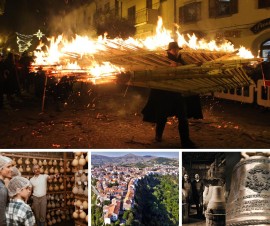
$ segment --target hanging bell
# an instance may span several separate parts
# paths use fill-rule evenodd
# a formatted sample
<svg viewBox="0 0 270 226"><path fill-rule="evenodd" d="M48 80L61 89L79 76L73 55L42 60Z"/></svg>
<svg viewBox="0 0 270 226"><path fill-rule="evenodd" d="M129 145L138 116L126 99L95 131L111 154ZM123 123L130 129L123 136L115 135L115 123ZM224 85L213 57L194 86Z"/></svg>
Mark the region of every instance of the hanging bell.
<svg viewBox="0 0 270 226"><path fill-rule="evenodd" d="M72 166L76 167L76 165L77 167L79 163L78 156L75 156L75 157L72 162Z"/></svg>
<svg viewBox="0 0 270 226"><path fill-rule="evenodd" d="M47 174L48 176L49 172L48 167L46 167L44 171L44 174Z"/></svg>
<svg viewBox="0 0 270 226"><path fill-rule="evenodd" d="M80 164L78 165L83 166L86 164L86 161L83 154L80 156L79 163Z"/></svg>
<svg viewBox="0 0 270 226"><path fill-rule="evenodd" d="M224 187L218 186L212 186L212 193L211 197L207 206L207 209L205 213L206 221L206 225L214 225L225 226L226 224L226 212L225 207L226 209L225 198L223 188Z"/></svg>
<svg viewBox="0 0 270 226"><path fill-rule="evenodd" d="M19 170L22 174L24 171L22 165L20 165Z"/></svg>
<svg viewBox="0 0 270 226"><path fill-rule="evenodd" d="M31 170L30 166L28 165L27 164L26 171L26 172L30 172Z"/></svg>
<svg viewBox="0 0 270 226"><path fill-rule="evenodd" d="M57 174L59 173L59 171L57 167L55 167L54 173Z"/></svg>
<svg viewBox="0 0 270 226"><path fill-rule="evenodd" d="M23 161L22 158L19 158L17 161L18 165L22 165Z"/></svg>
<svg viewBox="0 0 270 226"><path fill-rule="evenodd" d="M32 161L32 164L35 165L39 162L34 158Z"/></svg>
<svg viewBox="0 0 270 226"><path fill-rule="evenodd" d="M57 164L57 160L54 160L53 163L54 166L58 165Z"/></svg>
<svg viewBox="0 0 270 226"><path fill-rule="evenodd" d="M62 166L60 169L60 173L64 173L64 168Z"/></svg>
<svg viewBox="0 0 270 226"><path fill-rule="evenodd" d="M52 166L49 171L52 175L54 172L54 168Z"/></svg>
<svg viewBox="0 0 270 226"><path fill-rule="evenodd" d="M12 165L15 166L16 164L16 159L14 157L12 160Z"/></svg>
<svg viewBox="0 0 270 226"><path fill-rule="evenodd" d="M47 164L46 158L43 162L43 165L46 166L47 166L48 162Z"/></svg>
<svg viewBox="0 0 270 226"><path fill-rule="evenodd" d="M28 157L25 161L25 164L28 165L30 164L29 158Z"/></svg>
<svg viewBox="0 0 270 226"><path fill-rule="evenodd" d="M39 159L38 165L41 166L43 165L42 161L40 160Z"/></svg>
<svg viewBox="0 0 270 226"><path fill-rule="evenodd" d="M226 208L226 214L227 212L226 221L227 225L231 226L238 225L270 225L270 213L269 215L270 207L270 161L269 156L265 156L264 154L259 154L256 156L250 156L248 155L237 164L234 168L232 174L232 178L229 195Z"/></svg>
<svg viewBox="0 0 270 226"><path fill-rule="evenodd" d="M43 166L41 166L40 169L40 173L43 174L44 172Z"/></svg>

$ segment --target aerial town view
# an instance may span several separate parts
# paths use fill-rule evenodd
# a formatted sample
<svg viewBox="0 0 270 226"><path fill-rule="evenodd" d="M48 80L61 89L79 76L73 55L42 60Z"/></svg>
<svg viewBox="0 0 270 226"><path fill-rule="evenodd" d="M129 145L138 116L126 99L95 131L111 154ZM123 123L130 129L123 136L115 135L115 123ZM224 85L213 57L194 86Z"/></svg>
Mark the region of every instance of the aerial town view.
<svg viewBox="0 0 270 226"><path fill-rule="evenodd" d="M132 153L122 152L118 153L108 152L101 152L95 153L93 152L91 156L91 226L112 225L116 226L119 225L127 226L131 225L164 226L179 226L179 152L138 152Z"/></svg>

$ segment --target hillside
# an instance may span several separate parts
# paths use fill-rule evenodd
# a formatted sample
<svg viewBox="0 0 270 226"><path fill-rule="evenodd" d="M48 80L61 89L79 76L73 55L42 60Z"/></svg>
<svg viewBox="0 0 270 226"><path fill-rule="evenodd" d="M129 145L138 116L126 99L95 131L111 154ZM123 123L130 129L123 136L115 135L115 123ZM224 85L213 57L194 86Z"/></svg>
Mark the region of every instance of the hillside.
<svg viewBox="0 0 270 226"><path fill-rule="evenodd" d="M123 156L117 157L110 157L102 155L98 155L94 154L91 157L91 164L94 165L102 165L107 164L120 165L127 166L132 167L130 166L139 167L143 167L150 166L155 164L172 165L178 166L178 161L177 159L173 159L161 157L151 156L148 155L144 156L140 156L133 154L128 154Z"/></svg>

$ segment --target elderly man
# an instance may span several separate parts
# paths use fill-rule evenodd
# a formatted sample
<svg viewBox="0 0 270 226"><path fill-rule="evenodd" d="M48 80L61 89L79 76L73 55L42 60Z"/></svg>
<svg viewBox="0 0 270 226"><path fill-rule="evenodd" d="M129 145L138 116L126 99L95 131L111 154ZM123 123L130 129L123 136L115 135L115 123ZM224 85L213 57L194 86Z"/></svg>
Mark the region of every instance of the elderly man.
<svg viewBox="0 0 270 226"><path fill-rule="evenodd" d="M4 181L7 177L8 178L10 179L12 176L12 159L9 158L4 156L0 155L0 225L3 226L7 226L5 213L8 201L8 191L5 185Z"/></svg>
<svg viewBox="0 0 270 226"><path fill-rule="evenodd" d="M33 195L32 193L33 201L32 207L35 215L37 226L45 226L46 215L47 207L47 199L46 195L47 191L47 180L54 177L56 177L59 175L50 176L46 174L40 174L40 166L38 165L34 165L33 167L33 171L34 175L30 180L31 183L33 187Z"/></svg>
<svg viewBox="0 0 270 226"><path fill-rule="evenodd" d="M192 188L193 200L196 206L197 211L197 215L198 217L202 217L203 207L203 198L204 184L202 180L200 178L199 174L195 174L194 179L191 184L192 184Z"/></svg>

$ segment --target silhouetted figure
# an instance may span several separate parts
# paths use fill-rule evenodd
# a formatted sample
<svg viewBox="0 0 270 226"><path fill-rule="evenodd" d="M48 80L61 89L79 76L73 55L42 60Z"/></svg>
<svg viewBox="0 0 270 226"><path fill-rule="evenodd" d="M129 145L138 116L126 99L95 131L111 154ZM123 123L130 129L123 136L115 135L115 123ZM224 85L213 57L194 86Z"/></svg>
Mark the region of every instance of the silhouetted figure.
<svg viewBox="0 0 270 226"><path fill-rule="evenodd" d="M184 199L183 202L185 202L187 204L188 208L188 216L190 213L190 211L192 199L192 187L191 182L189 178L189 175L188 174L184 174L182 184L182 190Z"/></svg>
<svg viewBox="0 0 270 226"><path fill-rule="evenodd" d="M1 53L0 58L0 109L3 108L4 102L3 104L4 100L4 80L3 69L4 71L3 57Z"/></svg>
<svg viewBox="0 0 270 226"><path fill-rule="evenodd" d="M10 99L13 94L19 95L20 93L20 89L18 79L17 71L15 63L15 58L13 53L9 52L6 58L3 63L3 68L4 86L4 93L7 94L7 98Z"/></svg>
<svg viewBox="0 0 270 226"><path fill-rule="evenodd" d="M202 217L203 209L203 198L204 184L202 178L201 180L199 174L195 174L195 178L192 182L192 188L193 200L196 206L197 211L197 215L198 217Z"/></svg>
<svg viewBox="0 0 270 226"><path fill-rule="evenodd" d="M32 61L33 63L33 58L30 56L29 55L27 51L26 51L22 53L22 55L19 60L20 70L20 82L22 86L22 89L28 92L29 92L30 86L33 82L33 76L30 75L30 68Z"/></svg>
<svg viewBox="0 0 270 226"><path fill-rule="evenodd" d="M156 132L155 139L157 142L161 142L163 133L168 117L172 116L176 116L178 119L178 129L180 137L182 148L196 148L195 144L190 140L189 131L189 125L188 118L202 119L203 118L199 95L185 97L181 95L181 93L169 91L155 89L151 89L148 101L146 105L142 111L143 117L143 121L151 122L156 124ZM179 53L180 48L176 42L170 42L167 50L168 58L174 61L171 66L175 66L184 65L185 63L182 59Z"/></svg>

